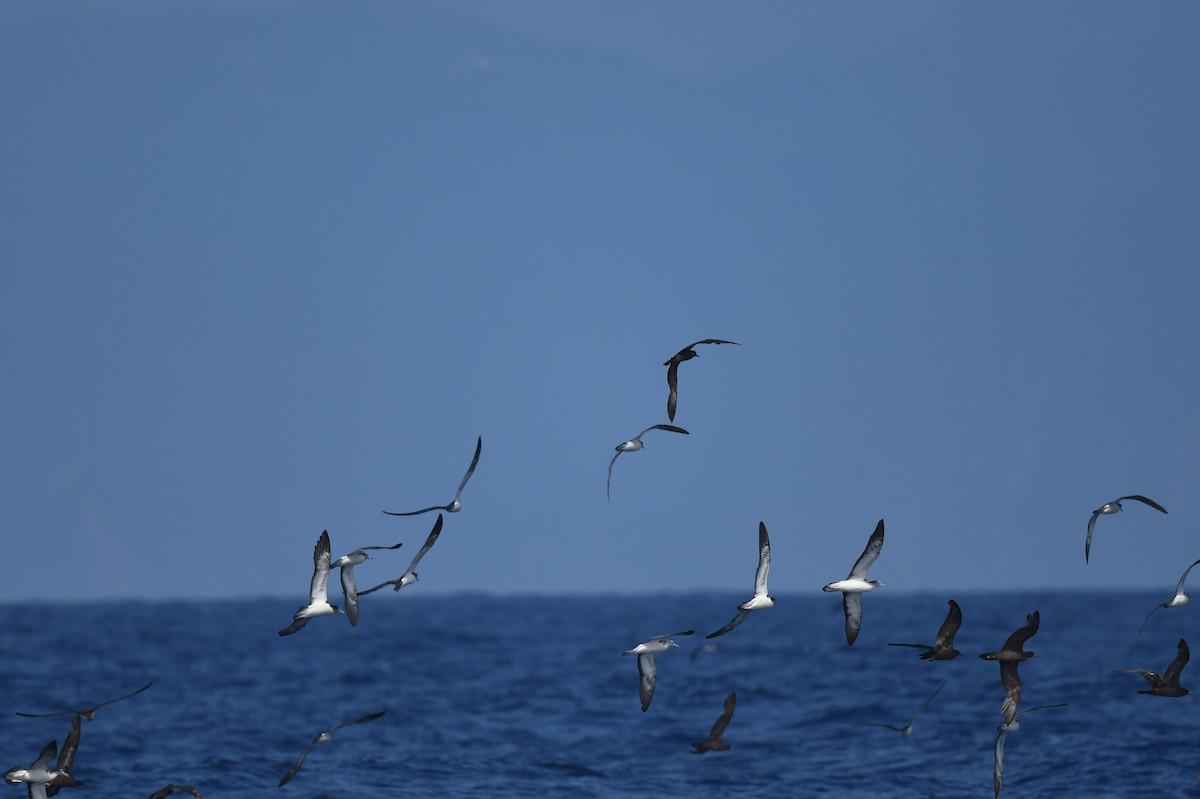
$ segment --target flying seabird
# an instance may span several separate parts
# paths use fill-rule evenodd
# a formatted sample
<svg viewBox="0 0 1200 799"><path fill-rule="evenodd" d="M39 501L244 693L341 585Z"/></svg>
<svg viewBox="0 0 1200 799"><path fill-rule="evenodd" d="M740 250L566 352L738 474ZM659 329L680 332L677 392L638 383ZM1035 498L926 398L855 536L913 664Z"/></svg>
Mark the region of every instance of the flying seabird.
<svg viewBox="0 0 1200 799"><path fill-rule="evenodd" d="M953 647L953 640L962 622L962 615L960 606L951 598L948 602L949 608L947 616L937 634L934 645L907 643L889 643L890 646L922 648L926 650L918 656L924 660L949 660L958 657L961 653Z"/></svg>
<svg viewBox="0 0 1200 799"><path fill-rule="evenodd" d="M190 794L198 799L203 799L202 794L196 789L190 786L168 784L152 795L147 799L164 799L174 791L178 791Z"/></svg>
<svg viewBox="0 0 1200 799"><path fill-rule="evenodd" d="M47 799L47 785L59 775L57 768L50 765L57 755L57 741L51 741L42 750L33 764L27 768L15 766L10 769L4 774L3 778L9 785L17 785L23 782L27 784L29 799Z"/></svg>
<svg viewBox="0 0 1200 799"><path fill-rule="evenodd" d="M435 510L440 510L448 512L458 512L461 508L461 496L465 486L475 470L481 453L482 439L480 435L477 440L477 445L471 462L458 487L455 497L449 504L441 506L433 506L410 512L394 512L382 511L386 514L396 516L412 516Z"/></svg>
<svg viewBox="0 0 1200 799"><path fill-rule="evenodd" d="M203 799L202 795L198 790L193 787L180 785L168 784L152 795L147 799L164 799L174 791L178 791L190 794L198 799Z"/></svg>
<svg viewBox="0 0 1200 799"><path fill-rule="evenodd" d="M1168 697L1179 697L1188 695L1189 691L1179 685L1180 673L1189 660L1190 654L1185 640L1181 638L1178 643L1176 657L1161 676L1153 671L1141 669L1117 669L1114 673L1137 673L1142 675L1150 685L1150 689L1137 691L1140 694L1147 694Z"/></svg>
<svg viewBox="0 0 1200 799"><path fill-rule="evenodd" d="M56 767L57 774L46 786L46 797L53 797L63 788L82 787L84 783L75 779L72 774L74 761L80 739L81 725L81 716L77 715L73 718L71 727L62 748L59 752Z"/></svg>
<svg viewBox="0 0 1200 799"><path fill-rule="evenodd" d="M624 452L640 451L644 446L641 439L644 434L655 429L689 435L688 431L682 428L666 424L657 424L643 430L635 437L616 446L616 453L613 457L608 468L608 477L606 489L607 496L611 498L611 472L617 458Z"/></svg>
<svg viewBox="0 0 1200 799"><path fill-rule="evenodd" d="M353 567L371 558L367 550L390 549L396 549L402 547L401 543L391 546L371 546L359 548L353 552L343 556L330 564L330 568L339 567L340 580L345 600L345 613L352 626L356 626L358 619L358 595L353 574Z"/></svg>
<svg viewBox="0 0 1200 799"><path fill-rule="evenodd" d="M1189 572L1195 565L1200 564L1200 558L1191 564L1185 571L1179 580L1173 598L1169 601L1156 606L1148 613L1139 629L1131 647L1131 652L1135 650L1142 631L1150 616L1157 610L1161 608L1169 608L1181 606L1190 602L1190 598L1184 591L1184 584Z"/></svg>
<svg viewBox="0 0 1200 799"><path fill-rule="evenodd" d="M862 726L878 726L887 728L905 736L911 735L913 726L917 718L931 702L945 685L947 681L943 681L938 687L918 708L912 716L909 723L903 727L899 727L884 723L862 722L850 722Z"/></svg>
<svg viewBox="0 0 1200 799"><path fill-rule="evenodd" d="M331 739L333 732L344 727L360 724L374 720L385 714L386 710L370 714L356 720L336 725L318 734L299 756L295 763L279 782L280 787L290 781L302 765L312 748L320 744L328 743Z"/></svg>
<svg viewBox="0 0 1200 799"><path fill-rule="evenodd" d="M703 344L734 344L738 346L738 342L716 339L706 339L693 343L682 349L662 364L668 366L667 379L669 387L669 394L667 406L669 421L673 421L676 409L677 399L678 368L680 363L699 356L694 347Z"/></svg>
<svg viewBox="0 0 1200 799"><path fill-rule="evenodd" d="M861 593L871 591L878 587L887 587L880 580L867 580L867 572L880 555L884 540L884 520L880 519L864 550L854 565L846 579L831 583L823 587L824 592L832 592L839 591L843 593L843 606L845 618L845 634L848 645L853 645L860 631L862 622Z"/></svg>
<svg viewBox="0 0 1200 799"><path fill-rule="evenodd" d="M725 699L722 713L713 725L706 741L693 743L692 754L702 754L709 751L724 751L731 748L729 744L724 743L721 739L722 734L730 721L734 712L736 701L736 692L731 692Z"/></svg>
<svg viewBox="0 0 1200 799"><path fill-rule="evenodd" d="M1019 662L1035 656L1035 652L1023 650L1023 644L1038 631L1040 624L1040 611L1035 611L1031 614L1027 614L1027 624L1010 635L1000 651L980 654L981 659L1000 661L1000 679L1006 691L1006 698L1002 704L1001 711L1005 716L1005 723L1011 723L1015 717L1021 694L1021 683L1018 671Z"/></svg>
<svg viewBox="0 0 1200 799"><path fill-rule="evenodd" d="M442 529L443 523L443 515L439 514L435 523L424 544L411 561L405 573L395 580L390 580L380 584L358 594L360 596L364 596L380 589L391 584L396 592L402 588L418 580L418 576L415 570L416 566L437 540Z"/></svg>
<svg viewBox="0 0 1200 799"><path fill-rule="evenodd" d="M139 694L148 689L153 684L153 680L145 685L131 693L103 702L95 706L76 710L65 710L41 714L17 712L16 715L24 717L35 718L47 717L72 714L80 716L89 721L93 720L96 711L105 706L130 698Z"/></svg>
<svg viewBox="0 0 1200 799"><path fill-rule="evenodd" d="M300 607L294 615L292 625L277 632L279 636L291 635L306 625L311 618L343 612L341 608L329 603L327 597L327 586L331 561L329 536L327 531L323 531L314 548L314 570L310 584L310 600L308 604Z"/></svg>
<svg viewBox="0 0 1200 799"><path fill-rule="evenodd" d="M998 734L995 747L994 784L995 797L998 799L1000 794L1003 776L1003 755L1005 739L1009 733L1017 730L1021 727L1017 719L1026 714L1041 709L1063 707L1066 703L1038 706L1028 709L1016 715L1013 719L997 726Z"/></svg>
<svg viewBox="0 0 1200 799"><path fill-rule="evenodd" d="M639 644L632 649L623 653L623 655L637 654L637 661L640 678L639 693L642 711L645 712L649 706L656 686L656 669L654 655L673 647L679 647L675 641L669 639L673 636L691 636L695 630L687 630L678 632L656 635Z"/></svg>
<svg viewBox="0 0 1200 799"><path fill-rule="evenodd" d="M739 613L727 624L720 629L706 636L708 640L725 634L740 624L750 612L760 609L774 607L775 599L767 594L767 583L770 564L770 543L768 533L764 523L760 521L759 528L759 558L755 576L754 594L752 598L738 606Z"/></svg>
<svg viewBox="0 0 1200 799"><path fill-rule="evenodd" d="M1167 510L1153 500L1141 495L1131 495L1121 497L1116 500L1106 503L1092 513L1088 526L1085 544L1085 562L1089 560L1092 537L1097 518L1101 515L1109 515L1122 511L1122 501L1130 499L1139 501L1166 514Z"/></svg>

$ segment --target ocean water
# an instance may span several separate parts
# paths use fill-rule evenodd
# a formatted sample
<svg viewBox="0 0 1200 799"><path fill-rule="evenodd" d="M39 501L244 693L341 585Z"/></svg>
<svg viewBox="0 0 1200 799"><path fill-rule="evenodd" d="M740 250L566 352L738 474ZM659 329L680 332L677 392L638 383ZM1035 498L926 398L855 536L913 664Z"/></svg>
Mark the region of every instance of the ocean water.
<svg viewBox="0 0 1200 799"><path fill-rule="evenodd" d="M1004 694L997 665L975 656L998 648L1031 610L1041 611L1041 631L1026 644L1039 655L1021 665L1023 708L1066 701L1067 707L1028 714L1006 743L1004 797L1200 797L1200 704L1192 697L1172 699L1139 695L1141 676L1111 673L1122 666L1165 670L1181 636L1199 643L1200 605L1157 611L1132 656L1129 645L1146 611L1168 597L1150 593L985 593L956 595L965 619L955 643L965 656L949 662L920 662L916 650L885 646L888 641L933 641L950 596L880 592L864 597L864 630L853 648L845 645L838 595L781 595L775 608L752 614L709 653L702 636L727 622L744 596L733 594L556 597L422 596L419 586L364 598L357 629L340 616L316 619L293 637L278 638L300 600L7 605L0 631L0 765L29 763L48 740L64 740L71 717L28 719L13 715L91 705L154 681L146 693L102 709L83 728L74 774L88 785L60 796L142 797L170 782L194 785L208 797L839 797L990 797L996 727ZM620 653L653 634L695 627L678 649L658 655L658 687L648 713L639 710L637 661ZM314 748L298 775L282 789L276 783L318 731L385 707L388 713L376 722L338 730L330 744ZM693 756L689 743L704 739L731 690L739 699L725 738L732 750ZM911 737L849 721L904 723L942 681L945 687L916 723Z"/></svg>

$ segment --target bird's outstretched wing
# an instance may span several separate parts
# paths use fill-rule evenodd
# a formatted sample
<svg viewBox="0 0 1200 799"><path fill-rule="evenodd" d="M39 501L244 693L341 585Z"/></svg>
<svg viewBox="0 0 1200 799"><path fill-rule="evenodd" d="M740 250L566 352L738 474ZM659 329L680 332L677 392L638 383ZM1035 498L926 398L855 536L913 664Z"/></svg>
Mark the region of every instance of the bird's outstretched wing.
<svg viewBox="0 0 1200 799"><path fill-rule="evenodd" d="M728 624L716 631L706 636L706 639L712 639L726 634L736 627L741 624L750 611L743 610L738 613Z"/></svg>
<svg viewBox="0 0 1200 799"><path fill-rule="evenodd" d="M880 519L864 550L850 572L848 579L861 579L865 580L869 569L879 557L884 541L884 520Z"/></svg>

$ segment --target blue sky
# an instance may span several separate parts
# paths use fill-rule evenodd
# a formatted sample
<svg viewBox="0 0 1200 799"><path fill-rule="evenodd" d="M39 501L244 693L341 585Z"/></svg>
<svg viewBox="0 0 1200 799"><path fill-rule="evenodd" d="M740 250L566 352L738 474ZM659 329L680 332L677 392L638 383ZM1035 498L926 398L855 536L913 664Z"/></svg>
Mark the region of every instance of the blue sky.
<svg viewBox="0 0 1200 799"><path fill-rule="evenodd" d="M1200 478L1200 292L1199 7L1191 3L905 4L142 2L9 2L0 7L0 94L4 99L0 308L3 538L10 563L0 600L304 595L316 536L328 528L336 553L404 540L405 547L358 568L360 583L398 577L434 521L381 515L449 501L481 434L481 464L412 590L432 592L751 590L758 520L772 532L772 593L811 591L845 575L881 516L888 536L874 575L896 590L1052 587L1170 589L1200 549L1194 506ZM645 450L619 458L607 504L604 474L615 445L667 416L664 359L707 336L736 340L681 366L678 423L692 435L648 434ZM1090 566L1081 557L1088 516L1104 501L1139 492L1159 500L1169 516L1138 506L1099 521Z"/></svg>

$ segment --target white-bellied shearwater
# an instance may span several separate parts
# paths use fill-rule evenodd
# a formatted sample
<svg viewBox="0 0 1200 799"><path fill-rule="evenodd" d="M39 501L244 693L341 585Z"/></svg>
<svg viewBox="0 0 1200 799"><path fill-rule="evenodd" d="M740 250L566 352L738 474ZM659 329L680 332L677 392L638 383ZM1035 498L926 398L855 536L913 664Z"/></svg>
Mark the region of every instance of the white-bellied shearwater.
<svg viewBox="0 0 1200 799"><path fill-rule="evenodd" d="M47 785L59 775L58 769L51 765L57 754L57 741L51 741L41 751L32 765L27 768L15 766L8 770L3 777L4 781L11 785L27 784L29 799L47 799Z"/></svg>
<svg viewBox="0 0 1200 799"><path fill-rule="evenodd" d="M314 570L310 584L309 603L299 608L294 615L292 625L278 631L278 636L286 636L294 633L306 625L310 619L321 616L342 613L342 609L328 602L327 589L331 560L329 535L327 531L323 531L314 548Z"/></svg>
<svg viewBox="0 0 1200 799"><path fill-rule="evenodd" d="M140 688L128 694L98 704L94 706L76 710L75 709L58 711L47 713L31 713L17 712L16 715L31 718L38 718L72 714L81 716L86 720L91 721L97 711L101 708L137 695L143 692L153 685L153 680Z"/></svg>
<svg viewBox="0 0 1200 799"><path fill-rule="evenodd" d="M656 668L654 655L670 648L679 646L670 638L673 636L691 636L695 630L687 630L678 632L657 635L647 639L630 650L624 652L623 655L637 655L637 661L640 679L639 688L639 696L643 713L648 709L656 686Z"/></svg>
<svg viewBox="0 0 1200 799"><path fill-rule="evenodd" d="M958 657L961 653L953 647L953 640L962 622L962 615L960 606L951 598L948 602L949 611L937 634L934 645L907 643L889 643L890 646L919 648L926 649L918 656L924 660L949 660Z"/></svg>
<svg viewBox="0 0 1200 799"><path fill-rule="evenodd" d="M1167 510L1153 500L1141 495L1131 495L1121 497L1103 505L1092 513L1088 525L1085 546L1085 563L1089 560L1091 543L1094 529L1097 519L1101 515L1109 515L1122 511L1122 501L1131 499L1141 502L1166 514Z"/></svg>
<svg viewBox="0 0 1200 799"><path fill-rule="evenodd" d="M643 435L652 430L662 430L681 434L689 435L688 431L680 427L666 424L657 424L643 430L635 437L616 446L616 452L609 464L606 488L606 496L611 499L611 477L613 465L622 452L631 452L643 449L644 445L641 439Z"/></svg>
<svg viewBox="0 0 1200 799"><path fill-rule="evenodd" d="M1006 698L1002 704L1001 711L1005 716L1005 723L1011 723L1016 716L1021 694L1021 682L1018 671L1019 663L1036 655L1031 651L1024 651L1023 644L1038 631L1040 624L1040 613L1036 611L1027 615L1027 624L1010 635L999 652L982 653L978 656L982 659L1000 661L1000 677L1006 692Z"/></svg>
<svg viewBox="0 0 1200 799"><path fill-rule="evenodd" d="M1154 671L1141 669L1117 669L1114 673L1137 673L1142 675L1151 687L1146 690L1139 690L1138 694L1145 694L1168 697L1180 697L1188 695L1189 691L1179 685L1180 674L1190 657L1189 650L1185 640L1181 638L1177 646L1177 655L1161 676Z"/></svg>
<svg viewBox="0 0 1200 799"><path fill-rule="evenodd" d="M701 754L711 751L724 751L730 749L730 745L723 742L722 737L723 733L730 721L734 712L736 703L736 692L732 692L724 699L723 711L712 727L706 741L692 743L693 748L690 753Z"/></svg>
<svg viewBox="0 0 1200 799"><path fill-rule="evenodd" d="M770 543L768 533L764 523L760 521L759 528L759 556L755 576L754 594L752 598L738 606L739 612L727 625L705 637L710 639L724 635L739 625L750 612L760 609L774 607L775 599L767 593L768 589L767 584L770 565Z"/></svg>
<svg viewBox="0 0 1200 799"><path fill-rule="evenodd" d="M164 799L173 792L177 791L190 794L198 799L203 799L202 795L195 787L180 785L168 784L147 798L150 799Z"/></svg>
<svg viewBox="0 0 1200 799"><path fill-rule="evenodd" d="M944 686L947 681L943 681L934 691L917 709L912 716L908 724L900 727L884 723L870 722L849 722L861 726L873 726L884 727L894 731L906 737L911 735L914 723L917 718L933 700Z"/></svg>
<svg viewBox="0 0 1200 799"><path fill-rule="evenodd" d="M75 779L73 775L73 766L80 739L81 727L81 715L76 715L72 721L71 727L62 747L59 752L56 767L57 774L46 786L46 797L53 797L63 788L72 788L84 786L83 782Z"/></svg>
<svg viewBox="0 0 1200 799"><path fill-rule="evenodd" d="M368 550L391 549L397 549L401 547L401 542L391 546L373 546L363 547L341 557L330 564L331 568L339 568L339 574L345 602L344 611L352 626L356 626L359 614L358 603L358 595L352 568L370 558Z"/></svg>
<svg viewBox="0 0 1200 799"><path fill-rule="evenodd" d="M1040 709L1064 707L1066 703L1037 706L1028 709L1016 715L1013 719L1002 724L997 727L998 735L995 746L994 759L994 789L996 799L999 797L1003 778L1003 757L1005 740L1008 734L1019 729L1020 725L1018 719L1022 716Z"/></svg>
<svg viewBox="0 0 1200 799"><path fill-rule="evenodd" d="M1167 602L1155 606L1146 616L1136 635L1131 648L1131 653L1135 650L1142 631L1150 616L1157 610L1161 608L1171 608L1180 606L1190 602L1190 597L1184 592L1184 584L1189 573L1194 566L1200 563L1200 558L1189 565L1179 580L1173 598Z"/></svg>
<svg viewBox="0 0 1200 799"><path fill-rule="evenodd" d="M295 763L279 782L280 787L289 782L303 764L310 751L317 745L328 743L331 739L333 732L344 727L365 723L376 719L385 714L387 709L364 716L356 720L336 725L318 734L299 756Z"/></svg>
<svg viewBox="0 0 1200 799"><path fill-rule="evenodd" d="M862 620L861 594L887 585L878 580L867 580L867 572L879 556L884 542L884 520L880 519L871 535L864 550L854 565L846 579L825 585L822 591L831 592L839 591L843 593L843 606L845 621L845 634L848 645L853 645L860 632Z"/></svg>
<svg viewBox="0 0 1200 799"><path fill-rule="evenodd" d="M441 506L432 506L411 512L394 512L382 511L386 514L396 516L412 516L435 510L440 510L448 512L458 512L461 508L461 497L465 486L475 470L480 458L482 442L481 436L479 436L473 457L467 470L459 485L454 498L449 504Z"/></svg>
<svg viewBox="0 0 1200 799"><path fill-rule="evenodd" d="M396 592L402 588L418 580L418 576L415 570L416 566L437 540L442 529L443 523L443 515L439 514L435 523L424 544L411 561L405 573L395 580L386 581L365 591L360 592L358 596L364 596L380 589L391 584Z"/></svg>
<svg viewBox="0 0 1200 799"><path fill-rule="evenodd" d="M697 345L708 344L731 344L738 345L738 342L710 338L695 342L682 349L662 364L668 366L667 379L669 387L669 394L667 406L669 422L674 420L677 402L678 367L680 363L699 356L694 349Z"/></svg>

